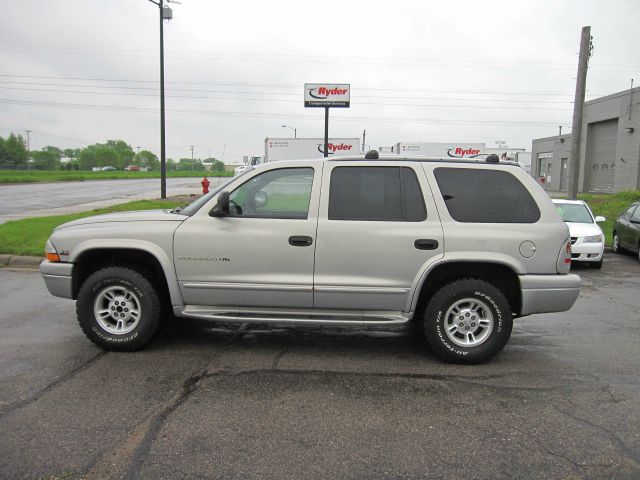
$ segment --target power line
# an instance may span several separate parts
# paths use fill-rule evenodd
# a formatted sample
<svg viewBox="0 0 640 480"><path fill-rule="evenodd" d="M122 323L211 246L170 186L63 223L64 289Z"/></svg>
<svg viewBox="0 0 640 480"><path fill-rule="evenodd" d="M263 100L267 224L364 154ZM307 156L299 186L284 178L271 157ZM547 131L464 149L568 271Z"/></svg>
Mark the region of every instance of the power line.
<svg viewBox="0 0 640 480"><path fill-rule="evenodd" d="M571 111L571 108L530 107L518 106L473 105L439 104L393 103L371 102L364 102L360 101L358 105L393 106L416 107L441 108L464 108L477 109L534 110L557 111ZM131 96L144 97L156 97L156 95L149 94L114 92L103 92L87 91L65 90L43 89L12 87L0 86L0 89L4 89L25 91L65 93L99 95ZM205 99L235 101L266 102L286 102L300 104L299 100L278 99L270 98L251 98L229 97L195 96L181 95L167 95L167 98L186 99Z"/></svg>
<svg viewBox="0 0 640 480"><path fill-rule="evenodd" d="M409 89L405 87L388 87L384 88L374 87L360 86L352 84L352 92L360 90L377 91L382 91L447 93L480 94L521 95L546 96L559 96L572 97L573 93L543 92L520 92L493 90L473 90L451 89ZM94 81L120 83L157 83L152 80L130 79L123 79L71 76L73 77L34 75L0 74L0 78L4 77L64 80ZM285 84L264 83L232 82L192 81L167 81L166 84L203 85L236 86L253 86L287 88L297 89L301 92L303 87L301 85ZM602 95L602 93L594 93L591 95Z"/></svg>
<svg viewBox="0 0 640 480"><path fill-rule="evenodd" d="M0 85L20 85L19 87L0 87L4 89L32 91L75 93L102 94L140 96L156 96L158 88L144 87L112 86L72 84L41 82L24 82L0 80ZM487 102L518 103L553 104L561 104L568 105L573 103L569 101L547 100L515 100L507 99L483 98L439 97L390 96L372 95L358 95L358 98L370 98L383 99L430 100L470 101ZM281 93L249 91L187 89L177 89L173 88L166 91L173 92L203 93L232 94L242 95L246 94L275 96L273 95L296 97L296 100L285 100L299 103L300 94L294 93ZM152 94L142 94L115 92L108 92L65 90L54 90L27 88L21 86L22 85L28 85L62 87L114 89L118 89L152 91L156 93ZM194 98L198 99L203 98L226 99L245 100L241 98L225 97L208 97L180 95L174 95L173 98Z"/></svg>
<svg viewBox="0 0 640 480"><path fill-rule="evenodd" d="M556 126L563 123L558 121L544 122L516 121L478 121L395 117L382 117L378 115L374 117L365 116L344 118L336 117L334 121L353 122L398 123L404 124L409 123L423 123L447 125L490 125L513 126ZM0 99L0 103L16 105L61 108L69 108L89 110L116 111L147 113L157 113L157 108L108 105L82 104L57 102L4 99ZM201 115L246 118L272 118L281 120L283 117L304 120L317 121L317 116L313 115L247 112L242 112L207 110L166 109L174 114L189 115Z"/></svg>
<svg viewBox="0 0 640 480"><path fill-rule="evenodd" d="M374 65L389 67L403 66L408 67L433 68L467 68L490 69L528 70L570 70L576 67L572 62L545 62L513 60L464 59L460 60L439 58L348 56L297 54L286 54L263 52L238 52L232 53L226 52L182 50L167 50L167 58L190 59L211 59L225 61L252 61L262 63L271 63L304 62L309 63ZM20 46L3 46L0 50L20 53L56 55L89 55L148 58L155 58L156 54L150 50L137 50L144 53L138 53L134 50L126 49L90 49L63 47ZM624 72L623 68L634 69L625 71L636 71L640 68L636 65L615 64L593 66L600 71ZM46 50L46 52L39 52L34 50Z"/></svg>

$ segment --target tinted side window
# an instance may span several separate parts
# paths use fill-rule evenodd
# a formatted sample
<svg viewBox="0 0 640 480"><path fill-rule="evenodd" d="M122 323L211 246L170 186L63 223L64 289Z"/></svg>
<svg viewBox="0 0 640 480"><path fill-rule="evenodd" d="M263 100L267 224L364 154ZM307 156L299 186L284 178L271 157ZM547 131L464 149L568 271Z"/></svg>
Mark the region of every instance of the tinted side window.
<svg viewBox="0 0 640 480"><path fill-rule="evenodd" d="M640 207L637 207L635 211L631 217L631 220L639 220L640 222Z"/></svg>
<svg viewBox="0 0 640 480"><path fill-rule="evenodd" d="M329 200L329 220L395 221L408 221L412 222L423 221L427 215L423 197L415 172L409 167L338 167L332 170Z"/></svg>
<svg viewBox="0 0 640 480"><path fill-rule="evenodd" d="M314 172L313 168L284 168L265 172L252 178L240 186L230 194L230 216L234 217L300 219L308 218L308 212Z"/></svg>
<svg viewBox="0 0 640 480"><path fill-rule="evenodd" d="M629 219L637 206L633 205L627 209L621 216L622 217L626 219Z"/></svg>
<svg viewBox="0 0 640 480"><path fill-rule="evenodd" d="M522 183L514 176L506 171L462 168L437 168L433 171L451 217L458 222L489 223L534 223L540 219L540 212L536 203Z"/></svg>

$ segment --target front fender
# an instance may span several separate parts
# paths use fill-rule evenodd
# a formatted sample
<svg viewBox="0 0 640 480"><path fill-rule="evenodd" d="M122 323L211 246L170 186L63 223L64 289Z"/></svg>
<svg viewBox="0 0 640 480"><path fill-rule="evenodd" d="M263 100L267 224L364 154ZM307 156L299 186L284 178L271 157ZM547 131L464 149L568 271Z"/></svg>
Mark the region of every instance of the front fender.
<svg viewBox="0 0 640 480"><path fill-rule="evenodd" d="M181 307L184 303L180 291L172 261L163 249L152 242L144 240L118 239L108 239L91 239L80 242L73 249L69 257L69 262L76 263L86 253L92 250L103 249L111 249L134 250L143 251L152 255L159 263L164 273L166 279L172 305Z"/></svg>

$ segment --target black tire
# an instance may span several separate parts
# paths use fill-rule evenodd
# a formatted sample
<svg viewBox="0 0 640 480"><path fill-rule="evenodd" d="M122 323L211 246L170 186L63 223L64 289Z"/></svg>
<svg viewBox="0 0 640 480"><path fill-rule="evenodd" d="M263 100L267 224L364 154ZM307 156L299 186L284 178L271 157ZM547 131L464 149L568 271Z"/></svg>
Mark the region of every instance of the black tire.
<svg viewBox="0 0 640 480"><path fill-rule="evenodd" d="M510 305L502 292L493 285L485 281L476 279L461 279L448 284L439 289L428 302L423 320L424 333L429 344L434 352L445 361L453 363L472 364L482 363L492 358L502 349L509 339L512 331L513 318ZM466 330L460 329L464 334L457 331L458 326L451 323L453 313L450 311L447 319L447 312L455 305L475 304L480 306L475 312L471 309L460 312ZM486 335L477 345L465 346L455 343L451 337L462 343L468 334ZM490 316L492 328L480 327L480 320L487 322ZM448 334L445 329L448 325L450 330L455 327L456 331ZM475 323L469 323L473 317ZM462 338L455 337L459 334ZM474 315L478 315L478 321Z"/></svg>
<svg viewBox="0 0 640 480"><path fill-rule="evenodd" d="M88 277L79 290L76 305L76 310L78 321L85 335L94 343L105 350L116 351L134 351L143 348L159 333L162 322L162 313L161 302L153 285L146 277L134 270L123 267L109 267L97 271ZM113 302L109 302L107 308L103 303L104 311L116 308L111 304L117 302L132 309L130 313L122 307L122 315L127 315L126 319L129 323L122 321L123 333L115 333L109 330L110 324L118 321L111 318L110 313L101 323L95 315L99 302L108 302L106 292L117 299ZM137 313L136 318L133 317L134 308ZM115 330L117 325L112 325L110 329ZM123 303L117 298L124 299L127 303Z"/></svg>
<svg viewBox="0 0 640 480"><path fill-rule="evenodd" d="M618 234L614 230L613 235L612 249L614 253L620 253L622 252L622 248L620 245L619 238Z"/></svg>
<svg viewBox="0 0 640 480"><path fill-rule="evenodd" d="M601 261L595 262L590 262L589 265L593 268L597 269L601 269L603 265L603 259L599 260Z"/></svg>

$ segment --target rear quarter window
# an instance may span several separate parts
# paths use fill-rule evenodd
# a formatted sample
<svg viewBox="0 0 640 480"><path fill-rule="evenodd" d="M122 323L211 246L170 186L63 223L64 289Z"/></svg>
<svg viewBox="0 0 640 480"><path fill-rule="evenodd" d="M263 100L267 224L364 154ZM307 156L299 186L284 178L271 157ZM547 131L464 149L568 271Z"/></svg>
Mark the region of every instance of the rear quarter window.
<svg viewBox="0 0 640 480"><path fill-rule="evenodd" d="M535 201L525 186L513 175L507 171L465 168L451 168L441 167L434 170L437 183L451 217L458 222L479 223L536 223L540 218L540 211Z"/></svg>

